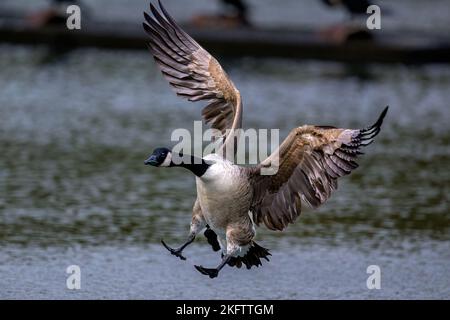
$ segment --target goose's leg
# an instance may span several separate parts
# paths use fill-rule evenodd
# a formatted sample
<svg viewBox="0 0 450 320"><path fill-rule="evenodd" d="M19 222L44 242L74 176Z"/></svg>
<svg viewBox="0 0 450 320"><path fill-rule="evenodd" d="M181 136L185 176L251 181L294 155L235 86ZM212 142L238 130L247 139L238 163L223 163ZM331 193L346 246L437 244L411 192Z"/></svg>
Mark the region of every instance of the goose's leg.
<svg viewBox="0 0 450 320"><path fill-rule="evenodd" d="M211 278L217 277L220 270L229 262L232 257L239 255L243 250L247 250L248 245L252 240L255 234L253 226L250 220L247 215L248 221L244 219L238 223L227 226L226 236L226 240L227 244L226 254L223 255L221 263L215 268L207 268L200 266L195 265L195 267L201 274L207 275Z"/></svg>
<svg viewBox="0 0 450 320"><path fill-rule="evenodd" d="M220 270L228 263L232 256L232 255L227 254L225 255L224 255L220 264L215 268L206 268L202 266L195 265L195 268L201 273L205 275L207 275L211 278L213 278L217 277Z"/></svg>
<svg viewBox="0 0 450 320"><path fill-rule="evenodd" d="M173 255L177 256L178 257L182 260L186 260L186 258L182 255L182 251L190 244L195 240L196 235L192 233L190 233L187 240L184 244L177 248L172 248L167 245L164 241L165 240L161 240L161 242L166 249Z"/></svg>
<svg viewBox="0 0 450 320"><path fill-rule="evenodd" d="M178 256L182 261L187 259L182 255L182 251L190 244L195 240L197 234L204 228L206 224L204 220L203 216L199 210L198 202L196 202L194 206L192 219L190 226L190 232L187 241L178 248L172 248L167 245L162 239L161 242L166 249L173 255Z"/></svg>

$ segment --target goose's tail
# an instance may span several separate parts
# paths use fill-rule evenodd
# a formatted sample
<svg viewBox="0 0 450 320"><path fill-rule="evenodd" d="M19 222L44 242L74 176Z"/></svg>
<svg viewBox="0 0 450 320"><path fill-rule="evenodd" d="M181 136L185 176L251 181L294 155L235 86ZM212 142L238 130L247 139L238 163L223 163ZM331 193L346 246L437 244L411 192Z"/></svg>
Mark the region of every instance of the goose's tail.
<svg viewBox="0 0 450 320"><path fill-rule="evenodd" d="M268 256L271 256L269 250L263 247L259 246L256 242L252 241L250 247L245 255L241 257L232 257L228 262L228 266L234 267L241 268L243 263L247 269L251 269L252 265L258 267L262 265L261 259L269 260Z"/></svg>

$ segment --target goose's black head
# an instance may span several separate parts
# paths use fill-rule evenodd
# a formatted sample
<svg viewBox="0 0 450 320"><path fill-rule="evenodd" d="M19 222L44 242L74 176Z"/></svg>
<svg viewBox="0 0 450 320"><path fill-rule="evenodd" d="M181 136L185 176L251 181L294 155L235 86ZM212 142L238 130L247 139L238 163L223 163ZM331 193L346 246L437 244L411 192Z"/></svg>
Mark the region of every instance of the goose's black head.
<svg viewBox="0 0 450 320"><path fill-rule="evenodd" d="M171 150L167 148L163 147L161 148L156 148L147 160L143 161L145 165L151 165L157 167L182 167L187 169L194 173L196 176L201 177L212 164L212 162L206 162L204 159L195 157L191 155L183 155L183 152L173 154Z"/></svg>
<svg viewBox="0 0 450 320"><path fill-rule="evenodd" d="M147 160L143 161L145 165L150 165L158 167L168 167L172 165L172 155L171 151L167 148L163 147L159 148L156 148Z"/></svg>

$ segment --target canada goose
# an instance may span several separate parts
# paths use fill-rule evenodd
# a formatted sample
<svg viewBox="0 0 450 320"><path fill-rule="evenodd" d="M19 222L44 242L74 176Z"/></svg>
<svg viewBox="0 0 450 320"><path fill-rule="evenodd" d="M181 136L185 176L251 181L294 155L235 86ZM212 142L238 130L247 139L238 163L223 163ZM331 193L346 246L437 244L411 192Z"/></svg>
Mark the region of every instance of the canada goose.
<svg viewBox="0 0 450 320"><path fill-rule="evenodd" d="M205 235L215 251L222 250L222 260L216 269L194 266L202 273L214 279L225 264L240 267L243 263L248 268L261 265L261 258L268 260L269 251L255 243L255 227L262 223L271 230L282 230L300 215L302 201L315 208L324 203L337 187L337 178L348 174L357 167L355 160L360 153L360 147L368 145L379 132L384 117L387 111L386 107L375 124L364 129L346 129L309 125L294 128L277 150L260 164L252 167L239 166L217 154L210 154L201 159L190 156L190 160L177 165L173 160L174 154L167 148L156 148L144 164L159 167L184 167L196 175L197 198L194 204L189 236L185 244L175 249L161 242L172 254L184 260L183 249L194 241L197 234L206 228ZM234 130L241 128L242 106L241 95L218 62L194 40L179 27L159 2L161 13L150 3L152 17L146 13L143 25L150 37L150 50L157 64L177 94L191 101L207 100L209 104L204 108L202 114L205 121L224 134L222 147L228 151ZM271 165L279 154L279 166L276 175L261 175L261 170Z"/></svg>

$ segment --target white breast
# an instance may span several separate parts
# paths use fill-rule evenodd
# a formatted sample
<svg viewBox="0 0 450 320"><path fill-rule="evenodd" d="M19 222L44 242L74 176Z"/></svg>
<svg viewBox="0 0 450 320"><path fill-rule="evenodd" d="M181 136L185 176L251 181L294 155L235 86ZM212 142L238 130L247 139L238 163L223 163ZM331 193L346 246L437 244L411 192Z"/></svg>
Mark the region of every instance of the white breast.
<svg viewBox="0 0 450 320"><path fill-rule="evenodd" d="M214 196L215 198L218 196L226 196L233 192L236 188L240 181L239 176L239 170L231 162L213 154L214 155L209 155L204 158L207 161L212 161L213 163L201 177L197 179L197 185L200 185L202 188L202 193L209 196Z"/></svg>
<svg viewBox="0 0 450 320"><path fill-rule="evenodd" d="M234 217L244 211L246 215L249 195L247 182L242 176L238 167L234 165L229 161L222 158L216 155L209 155L204 158L207 161L214 161L202 177L196 177L198 198L202 209L202 212L210 227L220 230L226 227L227 223Z"/></svg>
<svg viewBox="0 0 450 320"><path fill-rule="evenodd" d="M234 182L231 180L235 179L238 172L237 168L229 161L215 154L211 154L204 157L203 159L208 162L211 162L212 164L202 176L201 180L206 183L211 183L219 185L223 184L224 186Z"/></svg>

